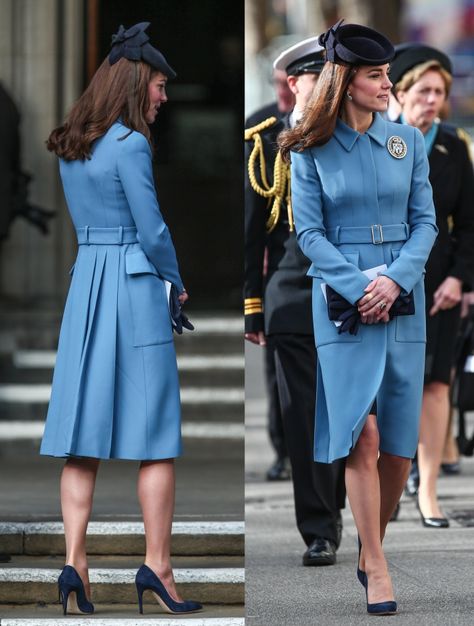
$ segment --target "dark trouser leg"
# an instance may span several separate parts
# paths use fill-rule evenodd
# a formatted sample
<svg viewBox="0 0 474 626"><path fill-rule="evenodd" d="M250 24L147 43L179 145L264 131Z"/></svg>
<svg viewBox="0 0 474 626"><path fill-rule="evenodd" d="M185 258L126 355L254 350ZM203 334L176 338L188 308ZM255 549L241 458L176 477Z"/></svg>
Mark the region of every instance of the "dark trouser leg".
<svg viewBox="0 0 474 626"><path fill-rule="evenodd" d="M275 352L276 373L286 442L292 467L296 518L298 528L307 546L317 537L323 537L338 545L337 523L340 510L345 504L344 462L339 461L332 464L315 463L313 459L313 447L316 381L316 354L313 335L302 335L279 334L272 336Z"/></svg>
<svg viewBox="0 0 474 626"><path fill-rule="evenodd" d="M282 459L288 456L283 427L275 368L274 342L271 337L267 337L267 344L265 348L265 369L266 385L268 401L268 431L271 442L278 459Z"/></svg>

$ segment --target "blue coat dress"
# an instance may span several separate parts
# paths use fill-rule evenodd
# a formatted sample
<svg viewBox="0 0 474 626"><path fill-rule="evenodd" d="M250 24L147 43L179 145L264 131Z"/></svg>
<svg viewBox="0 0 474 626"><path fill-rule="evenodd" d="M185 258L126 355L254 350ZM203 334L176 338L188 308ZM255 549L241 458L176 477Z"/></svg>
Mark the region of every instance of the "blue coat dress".
<svg viewBox="0 0 474 626"><path fill-rule="evenodd" d="M313 277L313 317L316 345L318 350L317 399L314 452L315 460L326 463L347 456L356 443L373 403L377 399L377 415L381 451L404 457L413 457L417 446L423 382L425 347L424 267L437 233L431 186L428 179L428 163L422 134L415 128L387 122L376 113L372 126L361 135L338 119L333 137L325 145L291 153L291 177L293 209L299 245L312 263L308 274ZM386 324L361 325L357 335L339 334L334 323L329 320L321 284L326 283L354 305L364 294L364 289L370 281L362 271L383 264L389 266L383 273L400 285L403 292L414 291L415 315L398 317ZM393 136L405 141L406 155L398 159L389 152L388 143Z"/></svg>
<svg viewBox="0 0 474 626"><path fill-rule="evenodd" d="M62 457L72 456L148 460L177 457L181 452L179 384L171 324L164 280L174 283L181 293L183 286L171 237L160 213L153 182L151 152L146 138L116 121L105 135L93 143L91 159L60 162L60 173L69 210L77 232L79 247L63 317L49 407L40 454Z"/></svg>

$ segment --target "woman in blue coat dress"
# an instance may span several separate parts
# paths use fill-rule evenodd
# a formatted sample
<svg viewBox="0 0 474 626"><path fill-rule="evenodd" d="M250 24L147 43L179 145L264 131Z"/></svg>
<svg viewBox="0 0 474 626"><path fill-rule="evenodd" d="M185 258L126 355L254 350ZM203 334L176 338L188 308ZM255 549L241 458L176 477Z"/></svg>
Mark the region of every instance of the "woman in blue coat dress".
<svg viewBox="0 0 474 626"><path fill-rule="evenodd" d="M153 182L149 124L154 122L160 106L167 102L166 82L176 75L161 53L151 45L145 31L149 23L140 23L125 31L123 25L112 39L112 51L99 68L87 89L74 105L64 124L51 133L47 148L60 156L60 172L67 203L77 234L79 248L63 317L49 408L40 454L67 458L61 477L61 500L66 542L66 565L58 581L63 609L92 613L85 546L86 531L91 511L95 480L100 459L140 459L138 494L143 513L146 538L146 561L137 573L136 582L141 613L143 590L152 589L162 606L172 613L201 609L198 603L182 602L176 591L170 560L171 527L174 507L174 460L181 452L179 383L165 280L177 291L181 305L187 299L170 234L161 216Z"/></svg>
<svg viewBox="0 0 474 626"><path fill-rule="evenodd" d="M423 270L437 232L425 146L420 132L413 128L385 122L378 113L386 111L391 83L388 77L389 63L395 51L383 34L359 25L341 25L342 20L319 38L326 49L327 61L301 123L281 139L282 153L291 156L292 203L299 245L312 263L309 273L313 278L313 318L318 355L315 460L328 463L346 456L346 488L360 539L360 556L356 572L367 594L367 611L381 616L397 610L382 544L386 526L398 502L417 446L424 368L425 332Z"/></svg>

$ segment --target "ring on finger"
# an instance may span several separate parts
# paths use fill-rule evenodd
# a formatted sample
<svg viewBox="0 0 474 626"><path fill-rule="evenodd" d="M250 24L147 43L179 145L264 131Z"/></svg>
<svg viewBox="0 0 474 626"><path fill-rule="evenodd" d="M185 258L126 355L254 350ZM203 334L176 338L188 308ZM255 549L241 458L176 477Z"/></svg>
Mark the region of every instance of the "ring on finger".
<svg viewBox="0 0 474 626"><path fill-rule="evenodd" d="M380 301L378 306L379 306L380 311L382 311L386 308L387 304L385 301Z"/></svg>

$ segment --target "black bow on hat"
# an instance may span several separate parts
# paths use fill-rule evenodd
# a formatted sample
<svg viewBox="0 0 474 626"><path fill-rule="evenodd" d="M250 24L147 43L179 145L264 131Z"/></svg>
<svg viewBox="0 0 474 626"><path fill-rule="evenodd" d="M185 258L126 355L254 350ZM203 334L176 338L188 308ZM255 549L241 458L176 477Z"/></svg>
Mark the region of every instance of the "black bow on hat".
<svg viewBox="0 0 474 626"><path fill-rule="evenodd" d="M328 61L338 64L357 65L381 65L389 62L394 57L394 47L387 38L376 30L356 24L341 24L345 20L341 19L324 33L320 35L318 41L326 50L326 56Z"/></svg>
<svg viewBox="0 0 474 626"><path fill-rule="evenodd" d="M149 26L151 22L141 22L127 29L120 25L118 32L112 36L111 51L109 55L109 61L111 65L115 64L120 58L125 58L132 61L138 61L142 60L171 79L176 77L176 73L167 62L162 53L150 44L148 35L144 32Z"/></svg>

